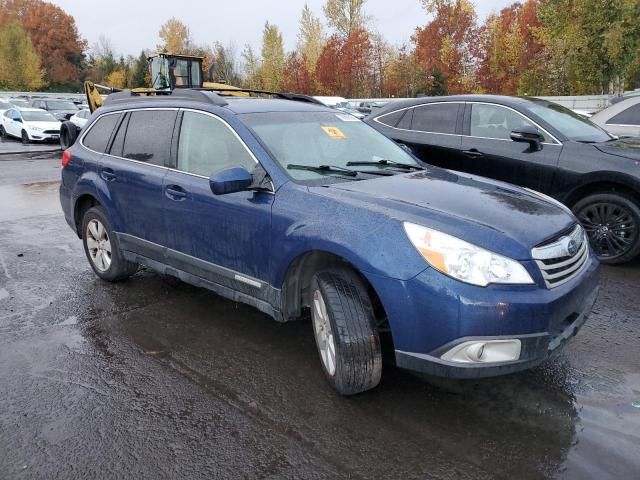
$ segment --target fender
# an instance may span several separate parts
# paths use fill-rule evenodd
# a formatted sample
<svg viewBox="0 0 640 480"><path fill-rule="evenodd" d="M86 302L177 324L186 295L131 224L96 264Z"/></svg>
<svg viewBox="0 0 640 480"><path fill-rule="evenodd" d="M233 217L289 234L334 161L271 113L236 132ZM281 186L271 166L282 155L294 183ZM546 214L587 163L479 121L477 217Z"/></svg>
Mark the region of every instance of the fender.
<svg viewBox="0 0 640 480"><path fill-rule="evenodd" d="M617 184L636 192L636 195L640 197L640 179L624 173L613 171L602 171L585 174L580 178L579 184L561 197L562 202L570 206L578 200L582 196L581 192L590 190L590 187L594 187L598 184Z"/></svg>
<svg viewBox="0 0 640 480"><path fill-rule="evenodd" d="M122 216L119 211L115 207L108 188L105 181L94 171L87 171L79 179L74 189L73 198L73 211L75 215L78 199L85 195L91 195L103 206L115 231L119 231L123 224Z"/></svg>

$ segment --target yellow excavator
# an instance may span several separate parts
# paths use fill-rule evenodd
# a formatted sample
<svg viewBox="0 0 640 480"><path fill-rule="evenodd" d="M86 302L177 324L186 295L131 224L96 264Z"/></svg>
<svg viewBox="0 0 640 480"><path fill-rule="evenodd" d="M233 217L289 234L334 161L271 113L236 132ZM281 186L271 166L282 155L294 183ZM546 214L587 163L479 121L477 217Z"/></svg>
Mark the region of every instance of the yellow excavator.
<svg viewBox="0 0 640 480"><path fill-rule="evenodd" d="M199 88L224 91L226 95L241 96L249 96L249 93L237 87L220 82L203 82L203 57L163 53L159 53L148 58L149 67L152 81L150 88L138 88L130 90L133 95L147 96L164 95L170 94L174 89L187 88ZM123 91L123 90L86 81L83 85L89 109L92 113L103 105L106 100L99 91L103 91L108 94ZM61 125L60 143L64 150L75 142L79 129L72 123L67 121Z"/></svg>

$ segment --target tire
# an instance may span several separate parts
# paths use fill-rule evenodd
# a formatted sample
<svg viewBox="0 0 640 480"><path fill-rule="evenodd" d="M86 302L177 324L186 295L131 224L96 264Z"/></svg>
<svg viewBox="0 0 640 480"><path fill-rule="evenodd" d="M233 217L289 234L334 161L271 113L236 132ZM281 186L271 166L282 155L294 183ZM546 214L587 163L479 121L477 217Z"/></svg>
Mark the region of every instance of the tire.
<svg viewBox="0 0 640 480"><path fill-rule="evenodd" d="M382 370L382 359L380 341L375 325L375 318L373 308L364 285L355 272L346 268L334 268L318 272L312 279L310 287L312 324L322 368L328 381L340 395L353 395L376 387L380 381ZM333 362L330 361L333 348Z"/></svg>
<svg viewBox="0 0 640 480"><path fill-rule="evenodd" d="M28 145L30 142L27 132L24 130L22 130L21 135L21 140L23 145Z"/></svg>
<svg viewBox="0 0 640 480"><path fill-rule="evenodd" d="M1 124L0 127L0 138L5 139L7 136L6 132L3 126Z"/></svg>
<svg viewBox="0 0 640 480"><path fill-rule="evenodd" d="M109 282L115 282L123 280L134 274L138 268L137 264L125 260L119 248L109 220L101 207L93 207L84 214L82 225L82 236L85 253L92 268L98 277Z"/></svg>
<svg viewBox="0 0 640 480"><path fill-rule="evenodd" d="M69 121L62 122L60 133L60 144L62 149L65 150L70 147L74 144L77 138L78 134L78 129L76 125Z"/></svg>
<svg viewBox="0 0 640 480"><path fill-rule="evenodd" d="M618 193L600 193L585 197L574 205L573 211L587 231L591 245L599 259L602 263L615 265L629 262L640 254L640 206L632 200Z"/></svg>

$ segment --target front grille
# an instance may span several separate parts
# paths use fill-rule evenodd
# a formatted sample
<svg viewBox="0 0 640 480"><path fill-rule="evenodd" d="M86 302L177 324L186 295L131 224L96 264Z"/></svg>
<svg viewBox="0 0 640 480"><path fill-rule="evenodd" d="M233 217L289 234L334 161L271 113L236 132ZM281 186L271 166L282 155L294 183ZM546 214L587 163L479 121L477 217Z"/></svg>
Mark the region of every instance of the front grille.
<svg viewBox="0 0 640 480"><path fill-rule="evenodd" d="M580 273L586 264L589 257L589 247L588 240L582 226L578 225L569 233L547 244L532 249L532 256L540 269L546 285L550 289L561 285L569 281Z"/></svg>
<svg viewBox="0 0 640 480"><path fill-rule="evenodd" d="M58 134L61 132L58 130L46 130L42 133L47 134Z"/></svg>

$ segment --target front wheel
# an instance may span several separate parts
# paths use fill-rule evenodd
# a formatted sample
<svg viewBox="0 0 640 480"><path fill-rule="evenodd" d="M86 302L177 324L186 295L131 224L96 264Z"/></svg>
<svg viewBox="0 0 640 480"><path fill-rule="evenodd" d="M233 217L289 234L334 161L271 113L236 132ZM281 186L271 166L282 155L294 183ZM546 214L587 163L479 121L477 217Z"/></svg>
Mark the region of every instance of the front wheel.
<svg viewBox="0 0 640 480"><path fill-rule="evenodd" d="M138 265L126 260L120 251L108 218L100 207L93 207L84 214L82 230L83 234L83 244L86 256L94 272L103 280L114 282L128 278L137 271Z"/></svg>
<svg viewBox="0 0 640 480"><path fill-rule="evenodd" d="M316 343L325 376L334 389L343 395L351 395L371 389L378 385L382 371L382 361L380 341L375 325L374 311L364 284L354 271L344 268L336 268L318 272L312 279L310 292L311 296L311 314Z"/></svg>
<svg viewBox="0 0 640 480"><path fill-rule="evenodd" d="M3 126L1 124L0 127L0 138L5 139L7 135L5 130Z"/></svg>
<svg viewBox="0 0 640 480"><path fill-rule="evenodd" d="M640 206L630 199L617 193L602 193L588 196L577 202L573 209L575 214L584 227L588 235L591 246L601 262L608 264L622 264L630 261L640 254Z"/></svg>
<svg viewBox="0 0 640 480"><path fill-rule="evenodd" d="M28 135L26 131L24 130L22 130L21 135L21 140L23 145L25 145L29 144L30 140Z"/></svg>

